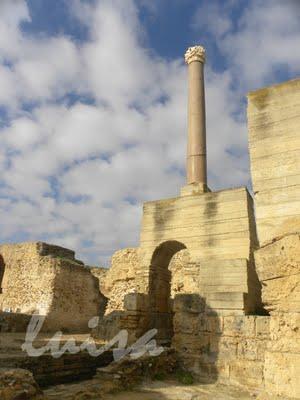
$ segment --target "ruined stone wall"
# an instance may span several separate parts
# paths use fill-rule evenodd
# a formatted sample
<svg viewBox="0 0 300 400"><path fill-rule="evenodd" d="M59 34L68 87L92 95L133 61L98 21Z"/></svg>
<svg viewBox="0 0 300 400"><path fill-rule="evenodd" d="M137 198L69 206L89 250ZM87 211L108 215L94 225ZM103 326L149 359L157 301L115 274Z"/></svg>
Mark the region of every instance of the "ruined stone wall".
<svg viewBox="0 0 300 400"><path fill-rule="evenodd" d="M174 321L174 334L172 345L178 353L181 364L196 375L203 382L220 382L239 386L255 391L261 391L264 387L264 373L265 349L269 339L269 329L270 317L264 316L253 316L219 315L212 309L208 310L204 299L196 295L177 295L175 299L174 308L175 312Z"/></svg>
<svg viewBox="0 0 300 400"><path fill-rule="evenodd" d="M138 283L136 280L136 271L138 270L139 260L139 249L135 248L127 248L118 251L112 256L111 265L106 274L102 282L103 292L108 298L108 303L106 309L106 314L116 311L124 310L124 306L123 304L125 295L132 292L136 292L138 287Z"/></svg>
<svg viewBox="0 0 300 400"><path fill-rule="evenodd" d="M276 238L295 232L300 232L300 107L300 78L273 86L261 89L248 95L248 114L249 144L252 180L255 197L256 219L259 242L262 246Z"/></svg>
<svg viewBox="0 0 300 400"><path fill-rule="evenodd" d="M37 311L40 315L48 315L44 328L50 330L56 330L60 329L74 331L88 330L87 324L89 319L100 314L103 303L103 298L99 291L98 281L82 263L74 258L74 252L57 246L53 246L40 242L36 243L28 243L1 245L0 251L4 264L4 274L2 284L2 292L0 296L0 310L26 314L31 314Z"/></svg>
<svg viewBox="0 0 300 400"><path fill-rule="evenodd" d="M281 396L289 396L295 398L300 398L300 384L299 380L300 372L300 235L296 234L286 236L256 251L255 258L259 277L262 282L262 299L266 308L270 313L270 331L271 335L267 345L265 356L264 372L266 392Z"/></svg>
<svg viewBox="0 0 300 400"><path fill-rule="evenodd" d="M266 392L273 396L300 398L300 346L300 205L300 80L297 79L249 93L248 100L249 142L252 180L255 197L256 219L260 248L255 251L255 260L256 268L262 287L262 301L266 310L270 313L270 339L267 343L264 367L264 380Z"/></svg>
<svg viewBox="0 0 300 400"><path fill-rule="evenodd" d="M140 245L140 263L138 273L139 291L143 293L149 293L149 270L159 273L161 265L153 265L153 256L161 249L170 253L174 247L171 242L178 242L178 248L186 248L189 254L189 261L185 261L186 266L180 278L180 267L174 268L172 273L175 277L172 290L191 293L196 292L209 298L212 304L217 304L219 309L235 308L240 310L240 313L253 312L260 307L260 288L253 261L253 251L257 246L256 234L252 199L246 188L241 188L214 192L204 193L200 195L187 195L175 198L144 203L144 207ZM220 279L224 276L222 270L226 263L228 273L227 280L234 275L238 282L237 286L229 285L221 292L215 284L215 290L205 294L206 285L202 285L201 281L210 271L204 271L204 265L212 261L216 264L211 266L211 272L215 277L215 267L219 266L220 273L217 273ZM170 242L170 250L166 249ZM225 279L222 284L226 284ZM186 286L184 290L182 285ZM248 267L244 266L248 263Z"/></svg>
<svg viewBox="0 0 300 400"><path fill-rule="evenodd" d="M90 267L90 270L93 275L98 279L99 283L99 289L102 294L106 296L107 294L105 284L105 280L107 273L109 269L104 267Z"/></svg>

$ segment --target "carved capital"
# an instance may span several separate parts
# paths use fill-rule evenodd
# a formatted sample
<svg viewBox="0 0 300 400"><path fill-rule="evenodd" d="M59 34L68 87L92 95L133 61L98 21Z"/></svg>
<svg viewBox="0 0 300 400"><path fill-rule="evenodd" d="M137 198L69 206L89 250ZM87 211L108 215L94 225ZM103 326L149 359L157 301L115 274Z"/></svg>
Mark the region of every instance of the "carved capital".
<svg viewBox="0 0 300 400"><path fill-rule="evenodd" d="M185 61L188 65L189 64L194 61L198 61L204 63L205 63L205 48L201 46L196 46L192 47L189 47L185 54Z"/></svg>

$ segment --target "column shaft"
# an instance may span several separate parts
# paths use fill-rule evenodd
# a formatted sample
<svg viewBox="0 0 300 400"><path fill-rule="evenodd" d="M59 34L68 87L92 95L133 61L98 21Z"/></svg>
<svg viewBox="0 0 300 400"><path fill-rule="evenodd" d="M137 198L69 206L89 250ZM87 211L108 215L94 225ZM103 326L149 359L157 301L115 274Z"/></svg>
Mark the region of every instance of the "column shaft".
<svg viewBox="0 0 300 400"><path fill-rule="evenodd" d="M200 61L193 61L188 64L189 84L188 107L188 137L187 160L187 184L199 183L206 187L207 185L207 171L206 148L206 127L205 104L204 75L204 63Z"/></svg>

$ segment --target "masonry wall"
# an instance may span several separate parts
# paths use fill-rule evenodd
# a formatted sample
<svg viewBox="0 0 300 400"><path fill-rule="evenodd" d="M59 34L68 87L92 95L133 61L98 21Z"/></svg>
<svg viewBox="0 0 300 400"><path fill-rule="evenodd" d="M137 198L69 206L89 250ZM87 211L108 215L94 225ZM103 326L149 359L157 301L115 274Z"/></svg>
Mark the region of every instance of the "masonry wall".
<svg viewBox="0 0 300 400"><path fill-rule="evenodd" d="M255 261L257 273L262 284L262 301L265 308L270 314L270 339L267 343L264 367L264 381L266 392L272 396L300 398L300 385L299 381L300 371L300 246L300 89L300 78L259 90L248 95L248 110L249 142L252 180L253 184L257 229L260 248L255 251Z"/></svg>
<svg viewBox="0 0 300 400"><path fill-rule="evenodd" d="M195 195L188 195L170 199L145 203L144 207L140 245L140 265L138 273L139 285L138 291L146 294L149 290L149 270L159 270L159 266L153 265L153 256L161 246L166 246L174 241L187 250L189 255L189 260L183 272L185 287L184 292L194 293L195 291L207 298L211 306L224 310L231 309L239 310L240 314L253 312L260 307L260 287L253 262L253 251L257 246L256 232L252 199L246 188L239 188ZM216 278L222 280L207 292L208 285L202 284L211 272ZM229 281L235 277L235 281L230 285ZM226 273L221 272L225 267ZM213 260L214 264L209 265Z"/></svg>
<svg viewBox="0 0 300 400"><path fill-rule="evenodd" d="M28 243L1 245L0 250L4 265L4 274L2 282L2 292L0 296L0 310L23 314L31 314L35 312L47 316L46 323L44 328L50 330L88 331L88 319L100 315L103 304L103 298L99 291L98 281L83 264L74 258L74 252L57 246L53 246L40 242L36 243Z"/></svg>
<svg viewBox="0 0 300 400"><path fill-rule="evenodd" d="M262 246L277 238L289 233L300 231L300 78L256 91L248 94L248 115L249 145L253 188L255 195L256 219L259 242Z"/></svg>
<svg viewBox="0 0 300 400"><path fill-rule="evenodd" d="M270 312L270 340L268 341L265 355L264 374L266 391L279 396L289 396L295 398L300 398L300 384L299 380L300 372L300 235L296 234L290 234L260 249L255 252L255 258L259 277L262 283L262 299L266 309Z"/></svg>
<svg viewBox="0 0 300 400"><path fill-rule="evenodd" d="M264 390L264 373L265 351L270 336L269 324L271 318L264 316L228 316L220 315L212 309L207 310L204 299L196 295L177 295L175 299L174 334L172 345L178 353L181 364L196 375L201 382L218 382L235 385L258 392Z"/></svg>
<svg viewBox="0 0 300 400"><path fill-rule="evenodd" d="M198 260L210 257L221 259L249 258L252 248L256 242L252 199L246 188L241 188L197 195L186 196L144 203L144 208L140 241L141 256L143 260L143 268L148 268L155 248L165 241L175 240L184 244L190 253L191 260Z"/></svg>

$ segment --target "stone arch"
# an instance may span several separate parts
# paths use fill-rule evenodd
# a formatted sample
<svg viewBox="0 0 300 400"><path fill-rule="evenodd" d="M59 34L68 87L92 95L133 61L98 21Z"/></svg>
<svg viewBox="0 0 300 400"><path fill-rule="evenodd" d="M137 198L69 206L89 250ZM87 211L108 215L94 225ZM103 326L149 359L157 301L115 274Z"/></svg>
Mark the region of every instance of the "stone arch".
<svg viewBox="0 0 300 400"><path fill-rule="evenodd" d="M157 339L161 342L169 343L173 335L173 314L171 296L171 272L168 267L173 256L181 250L186 249L186 247L182 242L171 240L162 243L156 248L152 256L149 273L149 297L150 319L150 329L156 328L158 330Z"/></svg>

